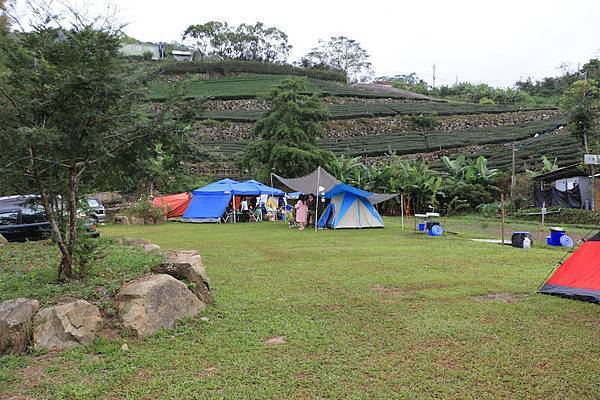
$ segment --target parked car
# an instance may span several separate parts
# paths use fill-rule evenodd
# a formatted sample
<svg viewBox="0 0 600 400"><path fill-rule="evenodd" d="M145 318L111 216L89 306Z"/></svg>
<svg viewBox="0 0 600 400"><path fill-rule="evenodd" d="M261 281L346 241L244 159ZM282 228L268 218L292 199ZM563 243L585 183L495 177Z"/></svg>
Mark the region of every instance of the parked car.
<svg viewBox="0 0 600 400"><path fill-rule="evenodd" d="M106 221L106 217L105 208L98 198L87 198L86 201L88 210L89 210L87 215L91 218L96 219L99 223L103 223Z"/></svg>
<svg viewBox="0 0 600 400"><path fill-rule="evenodd" d="M43 207L35 203L36 196L9 196L7 197L0 197L0 234L4 236L9 242L20 242L40 240L49 238L51 235L51 227ZM82 228L85 235L92 237L97 237L100 235L96 228L96 220L92 219L86 219L82 221Z"/></svg>

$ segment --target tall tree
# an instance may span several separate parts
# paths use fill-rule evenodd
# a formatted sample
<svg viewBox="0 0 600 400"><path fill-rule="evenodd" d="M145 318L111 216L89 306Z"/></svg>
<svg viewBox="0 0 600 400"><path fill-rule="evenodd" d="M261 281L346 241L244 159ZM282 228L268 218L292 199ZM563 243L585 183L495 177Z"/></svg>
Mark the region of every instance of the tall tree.
<svg viewBox="0 0 600 400"><path fill-rule="evenodd" d="M62 254L58 278L64 280L73 276L73 259L77 238L77 212L81 186L93 186L96 175L110 173L112 159L118 157L135 144L152 138L181 121L187 115L185 107L177 108L175 104L167 104L160 112L149 118L144 87L148 76L135 68L120 55L121 29L99 23L102 19L88 19L81 15L72 15L67 19L55 17L61 13L38 7L32 10L31 30L25 31L17 27L17 34L0 37L0 53L6 60L6 72L0 76L0 188L6 178L19 179L24 190L36 190L51 224L53 239ZM62 230L59 223L62 215L57 214L52 204L60 196L66 204L66 228Z"/></svg>
<svg viewBox="0 0 600 400"><path fill-rule="evenodd" d="M231 59L266 62L286 62L291 46L288 42L288 37L284 32L274 27L267 27L259 21L253 25L244 23L237 26L230 26L226 22L210 21L203 24L191 25L184 31L183 39L191 42L194 47L204 56L214 55L226 59Z"/></svg>
<svg viewBox="0 0 600 400"><path fill-rule="evenodd" d="M344 36L332 37L327 41L319 41L319 46L315 47L305 56L301 59L300 64L306 67L324 67L345 72L347 76L347 83L355 82L372 74L372 66L369 60L370 56L362 47L359 42Z"/></svg>
<svg viewBox="0 0 600 400"><path fill-rule="evenodd" d="M587 154L590 150L590 135L593 131L598 119L598 110L600 107L600 88L597 81L591 79L576 81L572 86L562 97L560 101L561 108L569 117L569 126L572 134L581 140L584 145Z"/></svg>
<svg viewBox="0 0 600 400"><path fill-rule="evenodd" d="M257 140L248 145L240 163L242 167L254 173L262 179L267 179L271 172L288 176L298 176L308 173L320 165L326 165L330 157L330 153L320 150L316 145L316 140L321 134L320 121L328 117L328 111L318 94L306 95L305 78L292 77L284 80L264 97L271 109L254 126L253 133Z"/></svg>

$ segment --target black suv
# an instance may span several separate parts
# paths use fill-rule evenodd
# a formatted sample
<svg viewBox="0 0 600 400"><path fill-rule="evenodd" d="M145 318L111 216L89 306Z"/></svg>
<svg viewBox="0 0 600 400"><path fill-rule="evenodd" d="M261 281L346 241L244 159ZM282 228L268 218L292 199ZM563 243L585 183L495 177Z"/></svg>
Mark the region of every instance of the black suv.
<svg viewBox="0 0 600 400"><path fill-rule="evenodd" d="M0 233L10 242L22 242L28 240L38 240L48 238L51 233L50 223L47 220L43 208L32 203L33 198L22 196L10 196L8 197L0 197Z"/></svg>
<svg viewBox="0 0 600 400"><path fill-rule="evenodd" d="M50 224L47 220L44 208L35 203L35 196L10 196L6 197L0 197L0 234L6 238L9 242L21 242L46 239L51 236L51 228ZM98 237L100 233L96 231L95 220L85 220L82 227L85 234L91 237Z"/></svg>

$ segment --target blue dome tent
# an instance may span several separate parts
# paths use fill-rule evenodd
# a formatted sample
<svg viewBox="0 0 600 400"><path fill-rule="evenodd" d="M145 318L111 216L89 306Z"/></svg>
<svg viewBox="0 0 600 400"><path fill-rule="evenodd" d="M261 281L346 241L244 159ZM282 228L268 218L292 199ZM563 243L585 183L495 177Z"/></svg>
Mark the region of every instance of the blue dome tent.
<svg viewBox="0 0 600 400"><path fill-rule="evenodd" d="M341 182L325 193L325 198L330 199L330 203L324 211L318 222L319 227L324 228L326 227L334 229L349 228L370 228L385 227L379 214L369 199L373 193L358 189Z"/></svg>
<svg viewBox="0 0 600 400"><path fill-rule="evenodd" d="M205 222L219 222L233 196L257 196L263 194L275 196L283 196L284 192L278 189L270 187L254 180L240 182L229 179L223 179L192 191L192 199L189 206L183 215L181 221L186 222L204 223Z"/></svg>

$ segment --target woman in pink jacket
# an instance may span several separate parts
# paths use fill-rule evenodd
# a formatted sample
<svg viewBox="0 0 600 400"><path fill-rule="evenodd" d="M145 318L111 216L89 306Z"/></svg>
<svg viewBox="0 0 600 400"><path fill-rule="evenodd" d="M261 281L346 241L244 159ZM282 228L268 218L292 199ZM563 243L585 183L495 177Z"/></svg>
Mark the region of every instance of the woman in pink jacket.
<svg viewBox="0 0 600 400"><path fill-rule="evenodd" d="M300 225L299 230L304 230L307 220L308 207L305 202L305 197L302 195L294 206L296 210L296 222Z"/></svg>

